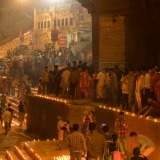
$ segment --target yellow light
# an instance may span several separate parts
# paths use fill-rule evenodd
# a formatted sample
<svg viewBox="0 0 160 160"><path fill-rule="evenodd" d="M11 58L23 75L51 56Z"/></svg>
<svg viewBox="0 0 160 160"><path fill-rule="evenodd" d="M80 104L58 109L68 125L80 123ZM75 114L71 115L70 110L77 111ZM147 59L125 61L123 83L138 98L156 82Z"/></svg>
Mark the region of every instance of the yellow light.
<svg viewBox="0 0 160 160"><path fill-rule="evenodd" d="M66 0L47 0L49 4L50 3L57 3L55 4L60 3L61 3L65 1Z"/></svg>
<svg viewBox="0 0 160 160"><path fill-rule="evenodd" d="M54 157L51 159L58 160L69 160L70 158L70 156L66 156L64 155L62 156Z"/></svg>

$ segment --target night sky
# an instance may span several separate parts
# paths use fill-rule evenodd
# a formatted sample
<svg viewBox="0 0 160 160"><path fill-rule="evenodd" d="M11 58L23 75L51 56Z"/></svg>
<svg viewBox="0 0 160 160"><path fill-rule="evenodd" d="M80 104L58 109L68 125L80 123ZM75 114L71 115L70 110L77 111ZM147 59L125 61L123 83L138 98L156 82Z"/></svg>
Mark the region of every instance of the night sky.
<svg viewBox="0 0 160 160"><path fill-rule="evenodd" d="M33 26L33 11L34 7L39 8L45 8L49 6L48 0L1 0L0 7L0 45L4 44L8 38L10 40L14 38L15 38L19 35L20 29L20 21L22 21L24 32L31 29ZM21 16L21 7L24 13ZM29 16L26 16L27 15ZM32 18L29 18L30 17Z"/></svg>
<svg viewBox="0 0 160 160"><path fill-rule="evenodd" d="M0 2L0 45L6 43L7 39L11 40L15 38L19 35L21 28L20 29L20 25L22 22L24 32L25 32L33 28L33 15L34 7L41 9L46 8L48 8L51 4L55 2L55 0L0 0L1 4ZM23 14L21 14L21 7L23 11ZM66 1L70 1L70 0L66 0ZM74 0L72 0L72 1L76 1Z"/></svg>

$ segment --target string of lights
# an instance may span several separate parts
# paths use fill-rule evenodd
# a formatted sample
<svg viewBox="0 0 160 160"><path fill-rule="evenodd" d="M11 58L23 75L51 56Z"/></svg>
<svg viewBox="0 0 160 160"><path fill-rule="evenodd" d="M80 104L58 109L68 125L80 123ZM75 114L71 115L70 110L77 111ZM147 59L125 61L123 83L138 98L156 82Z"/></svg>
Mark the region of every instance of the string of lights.
<svg viewBox="0 0 160 160"><path fill-rule="evenodd" d="M143 118L147 120L149 120L153 122L158 123L156 122L160 123L160 119L151 117L150 116L146 117L145 117L142 115L138 115L134 113L130 112L127 112L126 110L125 114L130 116L139 118ZM65 99L52 97L47 95L48 96L44 95L36 94L34 95L41 98L43 98L59 102L67 104L69 101ZM119 108L111 107L104 105L102 105L94 104L95 107L97 107L108 110L111 110L115 112L120 112L121 110Z"/></svg>

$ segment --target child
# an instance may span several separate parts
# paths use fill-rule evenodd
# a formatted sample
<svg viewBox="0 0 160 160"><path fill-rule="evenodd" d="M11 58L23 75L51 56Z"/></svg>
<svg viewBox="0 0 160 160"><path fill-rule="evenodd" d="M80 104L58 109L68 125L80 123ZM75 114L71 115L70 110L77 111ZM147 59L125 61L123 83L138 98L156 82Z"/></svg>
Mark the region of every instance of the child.
<svg viewBox="0 0 160 160"><path fill-rule="evenodd" d="M113 134L112 137L113 142L109 143L109 154L108 159L104 158L107 160L111 160L114 159L114 160L118 157L114 154L117 150L118 151L120 152L121 160L123 157L124 160L128 159L127 158L125 154L125 151L124 146L121 140L122 139L119 139L117 134Z"/></svg>
<svg viewBox="0 0 160 160"><path fill-rule="evenodd" d="M144 156L140 155L140 149L137 147L133 149L133 154L135 156L130 159L132 160L149 160Z"/></svg>

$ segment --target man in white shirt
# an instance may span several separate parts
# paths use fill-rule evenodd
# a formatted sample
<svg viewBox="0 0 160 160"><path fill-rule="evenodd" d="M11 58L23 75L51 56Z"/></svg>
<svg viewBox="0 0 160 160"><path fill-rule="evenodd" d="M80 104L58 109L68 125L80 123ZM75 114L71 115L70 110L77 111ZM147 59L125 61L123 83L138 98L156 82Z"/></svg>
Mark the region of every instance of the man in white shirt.
<svg viewBox="0 0 160 160"><path fill-rule="evenodd" d="M61 84L62 90L62 96L64 96L66 92L67 90L68 92L69 86L69 82L70 72L69 68L67 68L63 71L62 76Z"/></svg>
<svg viewBox="0 0 160 160"><path fill-rule="evenodd" d="M149 138L148 137L143 135L139 135L135 132L131 132L129 135L129 136L131 139L133 143L137 141L138 141L140 145L138 146L140 146L140 150L141 154L142 155L146 157L148 157L155 149L155 145L153 141Z"/></svg>
<svg viewBox="0 0 160 160"><path fill-rule="evenodd" d="M97 79L98 81L96 90L97 96L97 98L103 98L104 96L103 97L104 92L104 88L106 77L104 73L103 74L103 69L99 69L99 74L98 72Z"/></svg>
<svg viewBox="0 0 160 160"><path fill-rule="evenodd" d="M112 100L111 105L113 106L117 106L118 104L118 88L119 90L118 85L118 80L117 76L114 71L113 68L110 72L111 78L111 98Z"/></svg>
<svg viewBox="0 0 160 160"><path fill-rule="evenodd" d="M150 93L150 76L149 71L148 73L146 69L145 69L143 70L142 71L142 75L144 76L143 83L143 88L141 94L142 107L144 107L148 104L147 99L149 97Z"/></svg>
<svg viewBox="0 0 160 160"><path fill-rule="evenodd" d="M138 110L139 112L142 108L141 97L141 92L143 88L144 75L142 75L140 71L138 71L136 72L137 76L135 89L135 93L136 101L138 106Z"/></svg>

